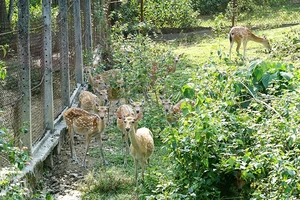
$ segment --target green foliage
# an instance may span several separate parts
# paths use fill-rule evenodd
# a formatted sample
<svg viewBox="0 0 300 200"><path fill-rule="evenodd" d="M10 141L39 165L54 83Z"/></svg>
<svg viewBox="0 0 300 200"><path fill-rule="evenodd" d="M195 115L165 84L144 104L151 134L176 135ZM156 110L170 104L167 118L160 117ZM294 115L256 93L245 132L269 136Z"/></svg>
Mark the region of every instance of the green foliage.
<svg viewBox="0 0 300 200"><path fill-rule="evenodd" d="M214 14L225 11L226 8L228 3L231 1L229 0L214 0L210 1L202 0L192 0L192 3L194 10L200 11L199 12L204 15L210 14Z"/></svg>
<svg viewBox="0 0 300 200"><path fill-rule="evenodd" d="M181 28L192 27L197 24L197 19L198 13L193 10L191 5L190 0L180 0L162 1L152 0L148 1L144 1L144 21L140 23L140 4L135 0L130 0L121 4L119 8L112 13L112 17L114 22L113 30L118 32L122 32L128 34L141 33L146 34L158 29L165 28Z"/></svg>
<svg viewBox="0 0 300 200"><path fill-rule="evenodd" d="M192 8L191 1L189 0L174 0L166 1L148 0L150 1L145 1L145 19L146 21L150 21L158 28L181 28L192 27L196 25L197 17L199 13L195 12Z"/></svg>
<svg viewBox="0 0 300 200"><path fill-rule="evenodd" d="M157 197L166 194L174 198L201 199L242 198L247 199L264 197L270 199L278 198L285 199L296 199L299 192L299 177L295 176L299 172L298 161L294 156L300 141L295 138L299 121L299 98L296 92L290 89L290 84L295 78L292 65L276 63L255 61L245 70L232 70L225 73L205 65L191 76L193 85L183 87L181 92L192 91L198 91L196 99L197 104L195 108L187 108L177 128L166 129L163 135L169 150L167 157L172 161L170 168L174 175L169 180L172 184L161 183L157 187ZM245 184L241 193L238 192L236 182L236 170L241 170ZM240 106L245 93L250 96L248 100L248 107ZM242 83L238 91L236 87L237 82ZM261 93L266 92L267 96Z"/></svg>
<svg viewBox="0 0 300 200"><path fill-rule="evenodd" d="M7 129L0 127L0 154L1 160L4 160L9 163L9 167L1 169L1 173L4 173L0 177L0 189L5 191L3 199L23 199L28 193L28 189L23 186L23 182L14 183L14 178L25 166L29 164L28 161L30 158L26 146L21 149L19 147L15 147L13 138L11 138L11 135ZM0 194L0 198L2 199L3 194Z"/></svg>

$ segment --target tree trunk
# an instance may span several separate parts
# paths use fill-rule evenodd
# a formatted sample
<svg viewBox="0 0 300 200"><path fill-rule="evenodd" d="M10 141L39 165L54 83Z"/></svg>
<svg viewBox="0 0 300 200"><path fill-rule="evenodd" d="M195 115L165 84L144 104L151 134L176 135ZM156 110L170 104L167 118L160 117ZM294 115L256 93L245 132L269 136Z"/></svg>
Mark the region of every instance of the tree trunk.
<svg viewBox="0 0 300 200"><path fill-rule="evenodd" d="M8 14L8 20L10 23L11 25L12 18L14 11L14 0L10 0Z"/></svg>
<svg viewBox="0 0 300 200"><path fill-rule="evenodd" d="M10 25L8 17L6 10L6 5L5 0L0 0L0 33L2 33L10 31Z"/></svg>

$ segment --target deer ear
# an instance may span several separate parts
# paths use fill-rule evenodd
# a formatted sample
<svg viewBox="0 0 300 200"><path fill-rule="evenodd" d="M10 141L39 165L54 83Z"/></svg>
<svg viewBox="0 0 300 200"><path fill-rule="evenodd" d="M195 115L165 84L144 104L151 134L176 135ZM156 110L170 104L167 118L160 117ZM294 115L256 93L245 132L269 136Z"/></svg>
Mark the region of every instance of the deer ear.
<svg viewBox="0 0 300 200"><path fill-rule="evenodd" d="M163 97L162 96L158 97L162 100L163 100Z"/></svg>
<svg viewBox="0 0 300 200"><path fill-rule="evenodd" d="M144 101L146 100L142 100L141 103L144 104Z"/></svg>
<svg viewBox="0 0 300 200"><path fill-rule="evenodd" d="M129 102L131 104L133 104L134 103L132 99L130 97Z"/></svg>
<svg viewBox="0 0 300 200"><path fill-rule="evenodd" d="M265 35L262 36L264 37L262 38L267 39Z"/></svg>
<svg viewBox="0 0 300 200"><path fill-rule="evenodd" d="M95 104L98 108L99 105L95 97Z"/></svg>
<svg viewBox="0 0 300 200"><path fill-rule="evenodd" d="M169 100L171 100L173 96L172 94L169 98Z"/></svg>

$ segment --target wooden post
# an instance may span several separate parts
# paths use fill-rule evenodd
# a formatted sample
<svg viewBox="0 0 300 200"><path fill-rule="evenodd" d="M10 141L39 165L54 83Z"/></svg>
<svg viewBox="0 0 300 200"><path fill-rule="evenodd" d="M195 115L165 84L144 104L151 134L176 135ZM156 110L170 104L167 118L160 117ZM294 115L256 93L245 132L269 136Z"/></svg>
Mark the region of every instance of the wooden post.
<svg viewBox="0 0 300 200"><path fill-rule="evenodd" d="M20 69L20 83L21 89L23 96L21 100L21 107L20 116L21 122L20 126L27 128L28 132L26 133L20 133L20 138L23 144L22 145L27 147L30 154L32 154L32 142L31 119L31 89L30 66L30 47L29 26L30 28L29 21L29 0L24 0L18 3L18 9L18 41L19 63L21 64Z"/></svg>
<svg viewBox="0 0 300 200"><path fill-rule="evenodd" d="M67 7L68 0L59 0L60 19L60 45L61 73L61 82L62 106L67 108L70 104L70 80L69 59L69 48L68 27L68 5Z"/></svg>
<svg viewBox="0 0 300 200"><path fill-rule="evenodd" d="M236 9L235 11L236 7L236 0L233 0L232 5L232 10L233 10L232 14L233 12L232 17L232 27L234 27L235 21L235 15Z"/></svg>
<svg viewBox="0 0 300 200"><path fill-rule="evenodd" d="M85 32L85 50L92 50L92 30L91 9L91 4L90 0L85 0L84 3L84 18Z"/></svg>
<svg viewBox="0 0 300 200"><path fill-rule="evenodd" d="M82 48L82 44L81 25L80 6L80 0L74 0L74 5L73 3L74 9L74 22L75 40L75 57L76 55L75 62L75 70L76 82L82 84L84 83L83 74L83 63Z"/></svg>
<svg viewBox="0 0 300 200"><path fill-rule="evenodd" d="M54 109L53 100L53 87L52 66L52 45L51 24L51 5L50 0L43 0L42 2L43 6L42 11L44 27L44 60L44 112L45 128L52 131L54 130L54 116L53 107Z"/></svg>
<svg viewBox="0 0 300 200"><path fill-rule="evenodd" d="M143 0L141 0L140 3L140 22L143 22L144 21L144 17L143 10L144 12L143 6L144 8L143 4Z"/></svg>

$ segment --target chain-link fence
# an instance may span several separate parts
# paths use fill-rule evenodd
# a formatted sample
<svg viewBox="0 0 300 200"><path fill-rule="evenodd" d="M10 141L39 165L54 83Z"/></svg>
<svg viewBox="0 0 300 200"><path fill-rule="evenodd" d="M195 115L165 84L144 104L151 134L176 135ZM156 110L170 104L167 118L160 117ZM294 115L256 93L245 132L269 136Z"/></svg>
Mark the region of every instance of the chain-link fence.
<svg viewBox="0 0 300 200"><path fill-rule="evenodd" d="M92 47L88 47L86 37L93 38L97 44L99 25L99 18L85 19L85 17L91 17L96 11L88 9L84 6L100 9L99 5L90 4L90 1L68 0L55 1L59 5L51 5L50 1L43 1L43 5L34 8L29 5L29 1L18 1L18 7L14 8L18 14L17 19L12 20L9 24L0 14L0 61L5 64L7 72L5 79L0 80L0 126L9 129L9 132L14 139L16 146L28 146L32 153L32 149L43 137L47 130L54 128L51 125L56 117L60 115L65 108L70 105L70 98L77 86L77 83L84 83L79 77L83 77L83 60L83 46L87 49ZM24 133L23 127L27 127L30 133ZM5 166L3 158L0 162L0 167ZM27 81L25 72L27 67L29 76ZM80 27L75 20L76 16L80 21ZM29 112L25 106L26 102L29 103ZM29 91L26 91L26 84L30 85ZM93 34L91 29L85 30L86 27L93 27ZM83 37L82 43L77 39ZM78 11L73 7L77 5ZM86 15L86 10L91 13ZM75 51L79 47L81 51ZM10 6L6 4L6 9ZM26 63L28 60L29 68Z"/></svg>

